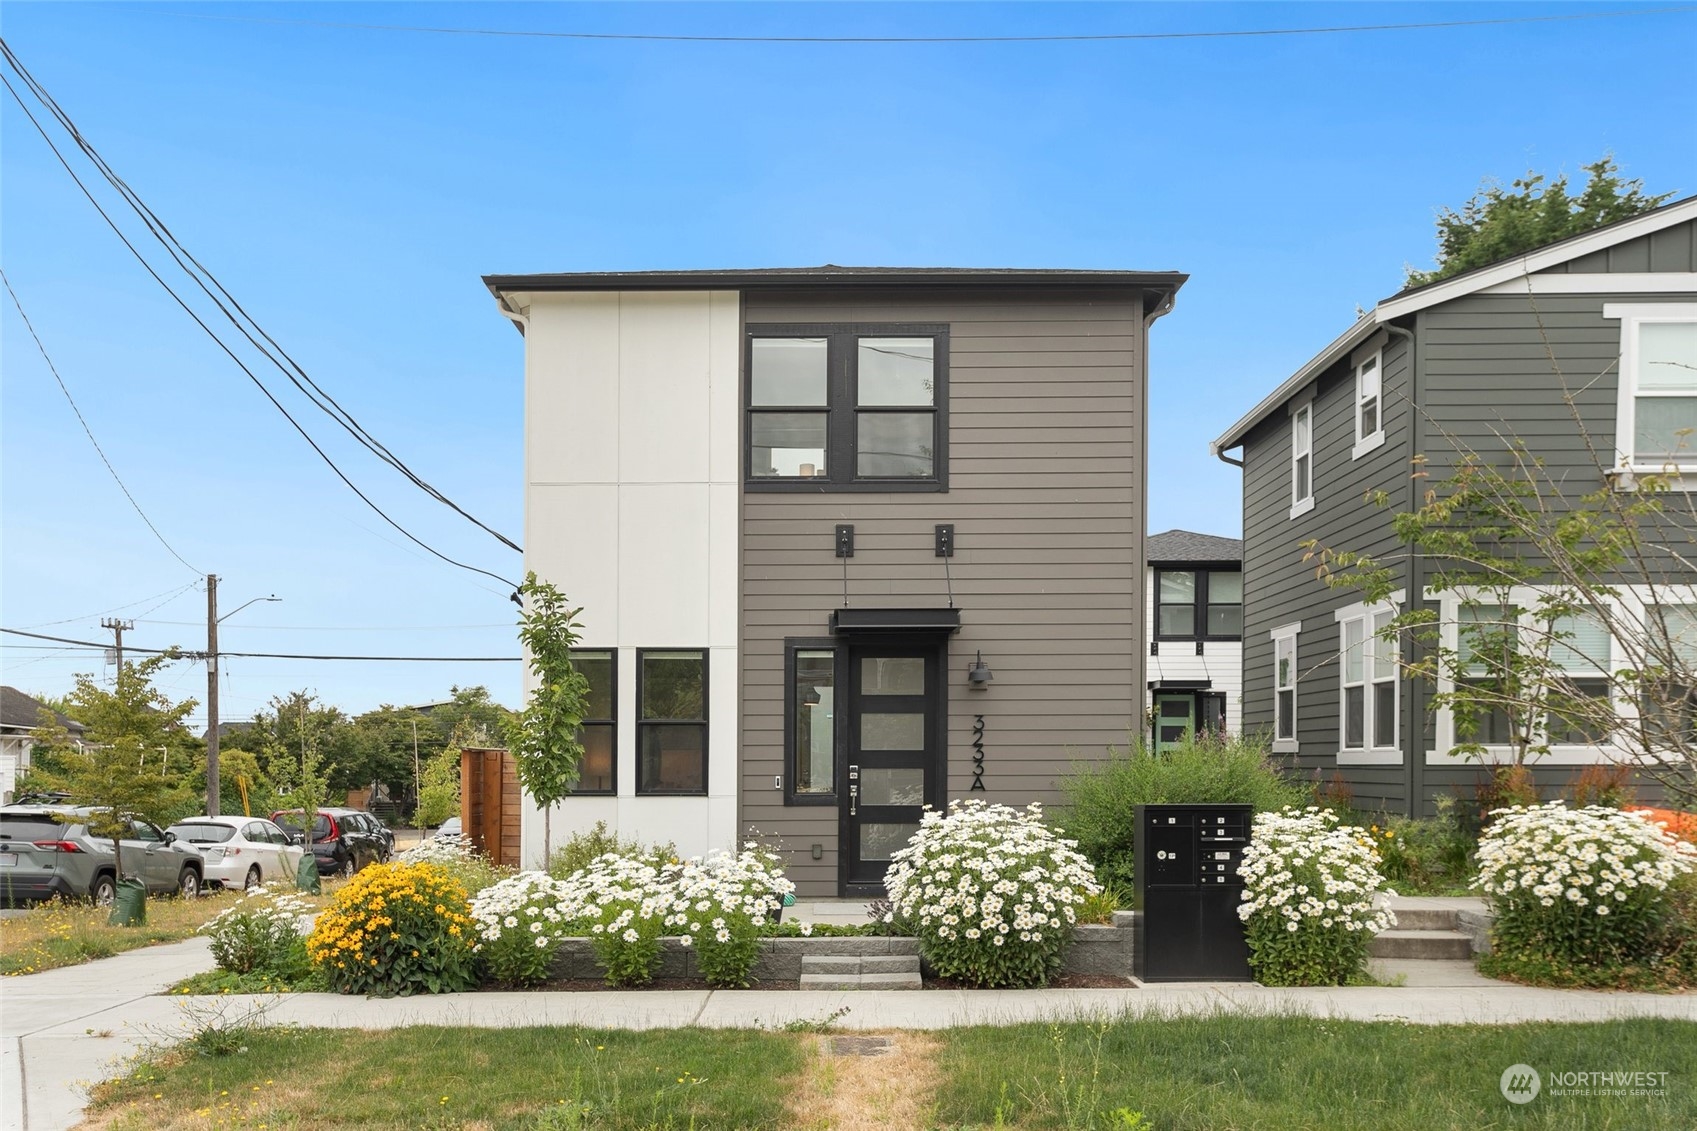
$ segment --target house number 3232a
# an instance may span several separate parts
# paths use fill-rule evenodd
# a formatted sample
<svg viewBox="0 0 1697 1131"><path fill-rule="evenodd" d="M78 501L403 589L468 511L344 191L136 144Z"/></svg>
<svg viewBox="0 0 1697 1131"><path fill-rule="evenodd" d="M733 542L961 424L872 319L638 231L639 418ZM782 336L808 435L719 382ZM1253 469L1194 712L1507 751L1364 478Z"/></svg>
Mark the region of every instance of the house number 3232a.
<svg viewBox="0 0 1697 1131"><path fill-rule="evenodd" d="M983 737L985 729L984 715L976 715L972 729L973 737L973 780L969 791L984 791L986 787L983 780L984 768L984 746Z"/></svg>

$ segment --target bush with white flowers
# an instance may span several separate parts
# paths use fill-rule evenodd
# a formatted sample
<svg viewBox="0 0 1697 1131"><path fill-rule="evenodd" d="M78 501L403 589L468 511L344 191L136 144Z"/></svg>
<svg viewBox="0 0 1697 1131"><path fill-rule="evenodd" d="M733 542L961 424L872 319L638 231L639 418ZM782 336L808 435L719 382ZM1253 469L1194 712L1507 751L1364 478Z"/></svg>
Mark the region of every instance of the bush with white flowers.
<svg viewBox="0 0 1697 1131"><path fill-rule="evenodd" d="M1381 897L1396 894L1386 889L1371 837L1359 827L1340 825L1335 814L1313 806L1301 811L1288 807L1279 812L1257 813L1239 871L1244 885L1239 914L1244 923L1252 971L1266 985L1331 985L1359 980L1364 971L1373 935L1395 925L1395 917Z"/></svg>
<svg viewBox="0 0 1697 1131"><path fill-rule="evenodd" d="M232 973L243 974L258 971L285 974L305 966L306 954L301 928L302 918L312 911L306 902L287 890L257 885L246 890L243 899L198 928L198 932L210 937L212 954L219 967Z"/></svg>
<svg viewBox="0 0 1697 1131"><path fill-rule="evenodd" d="M953 802L947 815L928 809L908 846L894 853L885 881L891 905L886 922L905 921L913 927L925 958L938 974L973 986L1016 987L1044 985L1060 968L1064 949L1071 941L1078 908L1087 895L1100 892L1091 863L1076 850L1076 842L1060 838L1042 822L1040 806L1034 804L1021 811L976 800Z"/></svg>
<svg viewBox="0 0 1697 1131"><path fill-rule="evenodd" d="M524 986L541 984L548 979L552 960L561 940L575 933L573 923L563 909L567 896L565 883L541 872L528 871L506 878L477 893L469 906L477 939L473 948L488 975L500 983Z"/></svg>
<svg viewBox="0 0 1697 1131"><path fill-rule="evenodd" d="M589 865L561 881L558 910L581 930L586 930L609 985L628 986L651 983L659 964L660 940L668 919L675 914L677 901L673 888L661 868L651 861L609 853L593 860Z"/></svg>
<svg viewBox="0 0 1697 1131"><path fill-rule="evenodd" d="M462 863L478 855L475 843L469 836L457 834L427 838L398 854L397 859L405 863L429 863L445 865Z"/></svg>
<svg viewBox="0 0 1697 1131"><path fill-rule="evenodd" d="M699 968L706 982L715 987L747 987L758 952L761 925L776 915L786 894L794 892L794 884L782 873L779 856L749 841L740 853L716 853L703 858L693 858L666 870L665 879L671 882L675 908L665 921L696 948Z"/></svg>
<svg viewBox="0 0 1697 1131"><path fill-rule="evenodd" d="M1476 887L1487 895L1496 917L1492 929L1493 952L1511 958L1535 958L1578 967L1627 964L1653 957L1667 912L1666 890L1673 880L1697 868L1697 849L1629 811L1594 806L1574 810L1555 802L1542 806L1499 809L1479 843Z"/></svg>

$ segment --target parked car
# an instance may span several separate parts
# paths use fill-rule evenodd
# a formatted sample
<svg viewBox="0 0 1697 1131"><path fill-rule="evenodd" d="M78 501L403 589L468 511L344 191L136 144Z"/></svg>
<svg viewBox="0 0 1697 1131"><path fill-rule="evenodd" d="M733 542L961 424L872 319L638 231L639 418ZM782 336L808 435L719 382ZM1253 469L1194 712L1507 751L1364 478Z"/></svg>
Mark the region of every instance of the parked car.
<svg viewBox="0 0 1697 1131"><path fill-rule="evenodd" d="M306 851L299 836L293 837L271 820L239 815L189 817L172 824L166 831L199 851L203 860L203 880L216 886L249 888L268 881L292 882Z"/></svg>
<svg viewBox="0 0 1697 1131"><path fill-rule="evenodd" d="M367 812L343 808L318 809L311 831L311 848L321 874L336 874L348 877L369 864L388 860L393 855L394 835ZM274 812L269 819L290 834L305 834L305 814L301 809Z"/></svg>
<svg viewBox="0 0 1697 1131"><path fill-rule="evenodd" d="M118 876L110 837L90 835L89 822L96 809L58 804L13 804L0 807L0 901L10 904L54 898L90 898L100 906L113 903ZM188 898L201 893L204 863L198 851L150 822L127 817L128 834L119 839L125 879L141 879L151 893L177 892Z"/></svg>
<svg viewBox="0 0 1697 1131"><path fill-rule="evenodd" d="M456 816L446 819L433 836L437 838L457 837L462 835L462 821L460 817Z"/></svg>

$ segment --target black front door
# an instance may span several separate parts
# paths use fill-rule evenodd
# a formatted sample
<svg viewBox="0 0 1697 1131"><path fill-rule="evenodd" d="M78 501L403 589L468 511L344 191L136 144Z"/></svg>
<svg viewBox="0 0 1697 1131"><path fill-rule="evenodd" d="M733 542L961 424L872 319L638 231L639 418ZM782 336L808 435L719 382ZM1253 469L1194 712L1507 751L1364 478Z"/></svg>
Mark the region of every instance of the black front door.
<svg viewBox="0 0 1697 1131"><path fill-rule="evenodd" d="M924 804L940 807L946 786L944 724L946 705L942 680L946 641L934 644L869 641L850 643L846 735L842 798L843 894L879 893L892 853L904 847L919 826Z"/></svg>

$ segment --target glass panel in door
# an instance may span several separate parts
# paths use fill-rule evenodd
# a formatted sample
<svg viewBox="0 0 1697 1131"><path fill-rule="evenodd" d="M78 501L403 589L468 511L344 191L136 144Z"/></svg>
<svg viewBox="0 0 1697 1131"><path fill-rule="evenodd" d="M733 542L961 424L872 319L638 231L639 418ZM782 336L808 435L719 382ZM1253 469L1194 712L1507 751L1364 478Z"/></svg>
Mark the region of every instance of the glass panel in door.
<svg viewBox="0 0 1697 1131"><path fill-rule="evenodd" d="M941 700L939 649L935 646L905 646L869 643L851 646L849 667L848 728L842 815L846 888L858 890L873 889L882 882L892 854L904 847L918 828L925 803L940 804L942 789Z"/></svg>
<svg viewBox="0 0 1697 1131"><path fill-rule="evenodd" d="M1195 730L1195 696L1188 694L1165 694L1156 696L1155 745L1157 752L1169 750L1183 744Z"/></svg>

